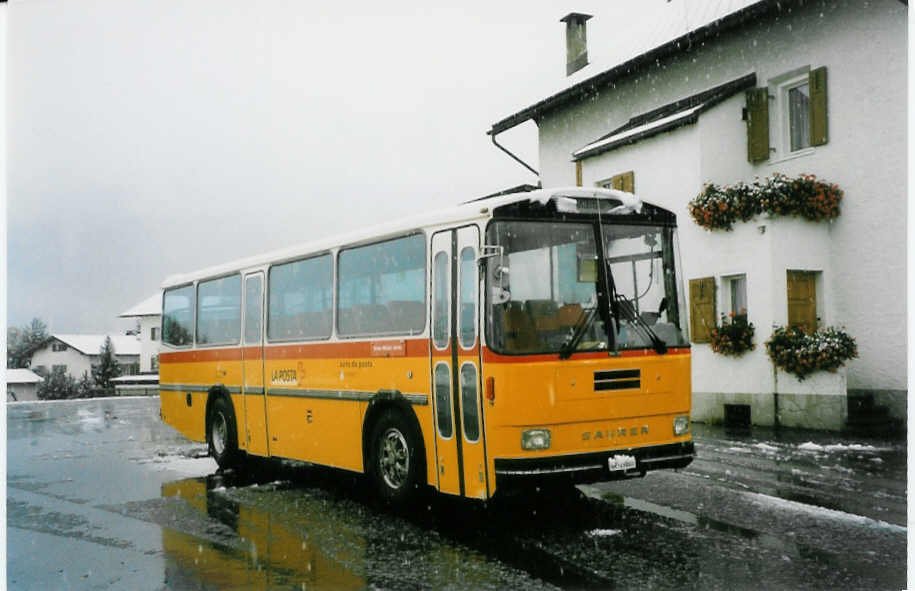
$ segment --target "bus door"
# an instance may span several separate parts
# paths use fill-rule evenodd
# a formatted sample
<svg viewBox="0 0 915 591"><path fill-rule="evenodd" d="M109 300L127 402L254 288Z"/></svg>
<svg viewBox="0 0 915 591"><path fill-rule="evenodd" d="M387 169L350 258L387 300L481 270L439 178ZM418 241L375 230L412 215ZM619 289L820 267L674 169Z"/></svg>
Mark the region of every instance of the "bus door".
<svg viewBox="0 0 915 591"><path fill-rule="evenodd" d="M432 299L431 362L437 479L437 487L443 492L478 498L487 498L489 491L484 442L481 396L479 322L479 279L477 263L479 232L477 227L469 226L434 234L432 241Z"/></svg>
<svg viewBox="0 0 915 591"><path fill-rule="evenodd" d="M244 435L239 434L240 440L243 436L245 444L239 441L239 446L245 445L249 453L264 456L269 456L266 414L266 393L264 385L264 357L263 324L264 296L264 274L259 272L249 274L245 277L244 326L244 344L242 348L243 372L242 392L244 403Z"/></svg>

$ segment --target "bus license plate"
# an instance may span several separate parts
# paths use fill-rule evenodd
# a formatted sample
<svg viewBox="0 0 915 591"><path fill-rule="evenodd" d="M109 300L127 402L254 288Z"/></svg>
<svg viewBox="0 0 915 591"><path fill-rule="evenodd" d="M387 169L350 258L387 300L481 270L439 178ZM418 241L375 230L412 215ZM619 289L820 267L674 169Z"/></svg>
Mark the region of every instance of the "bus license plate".
<svg viewBox="0 0 915 591"><path fill-rule="evenodd" d="M613 455L608 460L608 464L610 472L617 471L627 471L636 469L637 465L636 458L630 455Z"/></svg>

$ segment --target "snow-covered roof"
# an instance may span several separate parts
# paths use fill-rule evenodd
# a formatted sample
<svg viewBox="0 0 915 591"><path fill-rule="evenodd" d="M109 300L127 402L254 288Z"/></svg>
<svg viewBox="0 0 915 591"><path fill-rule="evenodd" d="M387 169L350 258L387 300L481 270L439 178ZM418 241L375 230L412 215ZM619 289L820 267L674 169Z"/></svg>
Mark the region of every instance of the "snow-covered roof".
<svg viewBox="0 0 915 591"><path fill-rule="evenodd" d="M44 379L29 369L6 369L6 384L22 384L39 383L44 381Z"/></svg>
<svg viewBox="0 0 915 591"><path fill-rule="evenodd" d="M698 11L690 20L702 24L687 32L622 61L612 56L608 59L602 54L600 40L609 38L611 44L614 37L597 34L589 35L589 65L562 80L541 100L492 124L489 134L496 135L530 120L536 120L548 112L570 102L582 100L628 76L632 76L646 67L655 66L676 55L690 51L716 38L726 31L738 28L766 16L788 10L802 0L731 0L715 5L708 3L683 4L683 9L688 11L691 6ZM598 13L588 26L601 22ZM614 27L619 23L608 23Z"/></svg>
<svg viewBox="0 0 915 591"><path fill-rule="evenodd" d="M109 380L114 383L139 384L142 383L157 384L159 381L159 374L138 374L136 375L129 375L117 377Z"/></svg>
<svg viewBox="0 0 915 591"><path fill-rule="evenodd" d="M426 213L371 227L339 236L326 238L230 262L187 273L169 276L162 284L163 288L185 284L196 280L224 275L277 262L293 259L339 247L350 246L404 234L411 231L446 225L455 225L491 217L493 210L506 205L524 202L534 202L545 203L551 199L563 197L579 197L605 199L615 199L621 202L626 209L636 211L635 202L642 203L632 194L610 189L573 187L560 187L500 195L482 200L475 200L453 207Z"/></svg>
<svg viewBox="0 0 915 591"><path fill-rule="evenodd" d="M750 73L741 77L704 91L678 100L632 118L625 124L596 140L573 152L573 159L578 160L599 154L623 145L630 144L665 131L669 131L684 125L695 123L701 113L711 108L737 93L753 87L756 82L756 73Z"/></svg>
<svg viewBox="0 0 915 591"><path fill-rule="evenodd" d="M156 316L161 315L162 297L162 292L160 291L141 302L133 306L118 316L124 318L131 317Z"/></svg>
<svg viewBox="0 0 915 591"><path fill-rule="evenodd" d="M84 354L89 355L98 355L104 343L106 336L110 336L114 350L116 355L139 355L141 351L141 345L138 337L131 335L77 334L53 334L52 337L62 342Z"/></svg>

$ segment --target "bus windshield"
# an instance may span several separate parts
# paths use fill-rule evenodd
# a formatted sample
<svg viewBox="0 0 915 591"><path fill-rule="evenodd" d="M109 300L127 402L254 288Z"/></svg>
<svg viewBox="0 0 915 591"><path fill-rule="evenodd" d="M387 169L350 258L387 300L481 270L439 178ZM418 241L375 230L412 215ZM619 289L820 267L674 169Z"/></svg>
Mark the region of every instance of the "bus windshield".
<svg viewBox="0 0 915 591"><path fill-rule="evenodd" d="M497 249L487 260L486 283L488 344L494 351L509 354L557 353L644 348L656 348L658 338L666 347L686 344L681 329L677 282L674 263L674 228L656 225L602 225L603 254L598 249L594 224L532 221L493 221L487 232L487 245ZM600 265L605 265L612 298L602 298Z"/></svg>

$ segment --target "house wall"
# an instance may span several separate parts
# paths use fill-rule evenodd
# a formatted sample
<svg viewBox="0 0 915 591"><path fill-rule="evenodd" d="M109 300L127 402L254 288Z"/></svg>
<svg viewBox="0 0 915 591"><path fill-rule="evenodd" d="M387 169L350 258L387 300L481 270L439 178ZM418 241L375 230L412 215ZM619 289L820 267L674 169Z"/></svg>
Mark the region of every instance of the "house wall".
<svg viewBox="0 0 915 591"><path fill-rule="evenodd" d="M160 340L151 341L151 330L154 326L159 333L161 321L161 316L144 316L139 318L141 351L139 359L140 364L139 369L141 373L156 372L152 368L152 358L159 353Z"/></svg>
<svg viewBox="0 0 915 591"><path fill-rule="evenodd" d="M13 392L16 397L16 401L31 401L38 400L37 391L38 387L38 383L19 383L15 384L7 383L7 390Z"/></svg>
<svg viewBox="0 0 915 591"><path fill-rule="evenodd" d="M871 391L899 417L905 417L906 359L905 235L906 187L906 6L892 0L863 3L845 0L833 2L812 2L780 16L729 33L640 74L575 105L558 109L539 121L541 174L544 187L575 184L575 166L570 154L638 114L755 71L758 86L799 67L828 67L829 143L801 156L751 165L746 158L746 128L741 116L745 104L742 93L702 114L699 122L583 161L583 179L586 186L622 171L634 170L636 191L647 200L671 207L680 219L684 278L747 273L749 314L757 329L757 352L736 361L712 354L707 345L694 346L694 392L746 394L762 400L763 394L791 390L799 396L811 390L835 393L847 389ZM708 232L693 224L685 207L707 181L725 185L778 173L794 176L807 172L839 185L845 192L841 216L829 224L782 218L762 218L736 226L733 232ZM786 269L820 270L818 314L823 325L842 325L858 340L859 358L847 364L847 374L825 374L801 386L788 376L777 378L761 349L773 326L787 321ZM760 423L770 422L774 409L760 409ZM837 421L844 417L844 404L829 411Z"/></svg>
<svg viewBox="0 0 915 591"><path fill-rule="evenodd" d="M67 373L75 379L79 380L86 371L91 378L91 366L98 363L98 355L86 355L75 349L68 346L66 351L55 352L49 345L36 351L31 358L30 367L33 371L40 366L44 366L49 373L55 365L67 365ZM115 358L121 366L139 363L139 355L122 355L116 354Z"/></svg>
<svg viewBox="0 0 915 591"><path fill-rule="evenodd" d="M55 365L67 365L67 373L76 379L80 379L84 372L88 372L91 378L91 362L90 357L68 346L66 350L58 352L53 351L50 344L38 350L32 356L30 366L33 371L40 366L44 366L49 373Z"/></svg>

